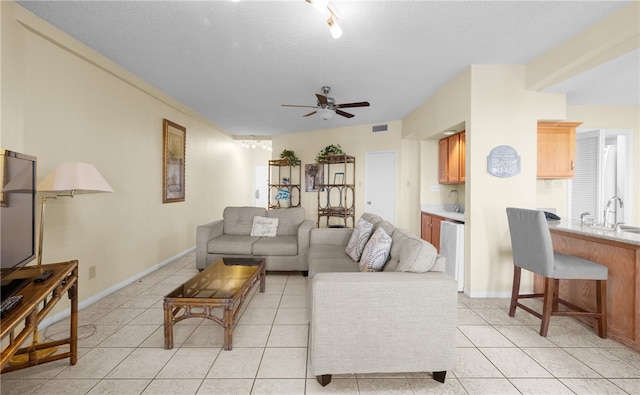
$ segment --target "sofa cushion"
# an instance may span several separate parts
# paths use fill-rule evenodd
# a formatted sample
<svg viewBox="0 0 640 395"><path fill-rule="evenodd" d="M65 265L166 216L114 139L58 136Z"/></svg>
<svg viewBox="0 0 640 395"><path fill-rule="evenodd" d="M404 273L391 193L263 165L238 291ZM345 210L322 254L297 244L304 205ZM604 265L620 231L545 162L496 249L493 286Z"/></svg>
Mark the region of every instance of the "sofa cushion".
<svg viewBox="0 0 640 395"><path fill-rule="evenodd" d="M365 212L365 213L362 214L360 218L366 221L375 225L376 224L379 222L383 221L383 219L379 216L375 214Z"/></svg>
<svg viewBox="0 0 640 395"><path fill-rule="evenodd" d="M365 246L369 239L373 231L373 224L360 218L357 222L355 227L347 244L345 251L351 258L355 262L359 261Z"/></svg>
<svg viewBox="0 0 640 395"><path fill-rule="evenodd" d="M296 235L300 226L305 219L305 210L301 207L295 207L291 208L268 210L266 216L270 218L278 218L279 221L277 231L277 236L285 235L288 236L292 236Z"/></svg>
<svg viewBox="0 0 640 395"><path fill-rule="evenodd" d="M381 271L386 263L391 248L392 240L390 236L385 232L383 228L378 228L373 234L363 250L362 256L359 264L360 270L364 272L377 271Z"/></svg>
<svg viewBox="0 0 640 395"><path fill-rule="evenodd" d="M276 237L265 237L261 238L254 243L252 249L252 254L258 256L294 256L298 254L298 249L297 236L278 236Z"/></svg>
<svg viewBox="0 0 640 395"><path fill-rule="evenodd" d="M279 218L270 218L259 216L255 216L253 219L253 223L252 228L250 234L251 236L266 237L275 237L277 232Z"/></svg>
<svg viewBox="0 0 640 395"><path fill-rule="evenodd" d="M411 237L415 237L411 233L404 229L400 228L396 228L392 234L391 233L392 239L392 247L390 253L390 259L395 260L399 260L400 252L400 248L403 242Z"/></svg>
<svg viewBox="0 0 640 395"><path fill-rule="evenodd" d="M423 240L416 237L411 237L404 240L399 250L398 265L396 271L400 271L421 273L429 271L433 266L438 256L437 251L433 245Z"/></svg>
<svg viewBox="0 0 640 395"><path fill-rule="evenodd" d="M260 238L247 235L229 235L225 234L210 240L207 244L207 250L209 253L222 254L235 254L248 255L252 254L252 245Z"/></svg>
<svg viewBox="0 0 640 395"><path fill-rule="evenodd" d="M266 216L267 212L266 208L254 207L226 207L223 212L223 226L224 234L229 235L244 235L249 236L253 225L253 218L256 216Z"/></svg>
<svg viewBox="0 0 640 395"><path fill-rule="evenodd" d="M386 235L392 236L395 230L395 226L390 223L389 221L384 220L379 222L374 225L374 232L377 228L381 228L388 234Z"/></svg>

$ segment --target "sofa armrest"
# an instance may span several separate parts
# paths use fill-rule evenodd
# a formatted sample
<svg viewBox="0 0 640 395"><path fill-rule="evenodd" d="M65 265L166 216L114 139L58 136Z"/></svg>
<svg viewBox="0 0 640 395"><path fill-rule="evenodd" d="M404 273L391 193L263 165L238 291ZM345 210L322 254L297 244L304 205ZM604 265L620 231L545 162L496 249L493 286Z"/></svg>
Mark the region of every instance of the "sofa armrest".
<svg viewBox="0 0 640 395"><path fill-rule="evenodd" d="M353 231L353 228L312 228L310 236L310 245L336 245L345 246L347 245Z"/></svg>
<svg viewBox="0 0 640 395"><path fill-rule="evenodd" d="M308 272L308 257L310 242L310 233L314 226L314 222L310 220L304 220L301 224L298 229L298 248L299 268L304 272Z"/></svg>
<svg viewBox="0 0 640 395"><path fill-rule="evenodd" d="M201 270L207 267L207 245L210 240L223 234L223 220L221 219L203 225L197 226L196 233L196 267Z"/></svg>
<svg viewBox="0 0 640 395"><path fill-rule="evenodd" d="M457 282L445 273L355 272L351 273L319 273L310 279L310 349L313 375L377 372L447 371L453 368L455 361L455 344L457 313Z"/></svg>
<svg viewBox="0 0 640 395"><path fill-rule="evenodd" d="M310 243L310 233L314 226L314 222L310 220L306 220L301 223L298 229L298 249L299 253L302 251L308 251Z"/></svg>

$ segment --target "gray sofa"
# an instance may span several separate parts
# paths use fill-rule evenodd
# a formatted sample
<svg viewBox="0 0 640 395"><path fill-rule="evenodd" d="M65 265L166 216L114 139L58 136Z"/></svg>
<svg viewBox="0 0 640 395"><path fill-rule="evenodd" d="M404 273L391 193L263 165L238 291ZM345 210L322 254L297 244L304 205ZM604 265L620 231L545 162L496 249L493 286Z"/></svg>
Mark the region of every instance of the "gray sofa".
<svg viewBox="0 0 640 395"><path fill-rule="evenodd" d="M300 207L284 209L269 210L257 207L226 207L223 212L223 218L197 227L196 234L196 267L201 271L222 257L264 257L266 261L266 269L270 271L300 271L306 274L308 270L308 262L307 257L309 246L310 230L314 226L313 221L305 220L305 210ZM254 217L278 218L277 233L275 237L267 237L251 236Z"/></svg>
<svg viewBox="0 0 640 395"><path fill-rule="evenodd" d="M392 239L389 259L381 272L361 272L358 264L344 252L354 229L315 228L311 230L309 256L309 348L311 372L322 385L329 384L332 374L432 372L434 379L444 383L447 370L453 369L455 358L455 344L457 313L457 285L455 280L444 272L444 257L438 256L435 247L404 230L397 228L377 216L365 213L361 218L374 224L374 230L381 226Z"/></svg>

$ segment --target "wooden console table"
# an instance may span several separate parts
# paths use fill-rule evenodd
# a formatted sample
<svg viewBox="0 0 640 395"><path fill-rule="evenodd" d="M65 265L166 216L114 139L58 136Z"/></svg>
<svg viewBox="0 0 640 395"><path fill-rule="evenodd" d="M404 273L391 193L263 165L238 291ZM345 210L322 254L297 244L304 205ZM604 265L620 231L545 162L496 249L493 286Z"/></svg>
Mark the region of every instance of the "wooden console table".
<svg viewBox="0 0 640 395"><path fill-rule="evenodd" d="M75 365L77 361L77 329L78 307L78 260L68 262L26 267L10 274L7 279L34 278L45 270L53 270L54 274L42 283L37 284L31 281L17 293L25 296L20 304L13 308L0 322L1 339L3 346L1 354L1 373L9 372L31 366L66 358L70 358L70 364ZM34 336L38 325L57 303L66 292L71 302L70 333L69 338L44 343L40 343ZM69 350L40 358L37 351L69 344ZM9 363L14 355L25 355L29 357L26 361L18 363ZM19 348L29 337L32 338L30 346Z"/></svg>

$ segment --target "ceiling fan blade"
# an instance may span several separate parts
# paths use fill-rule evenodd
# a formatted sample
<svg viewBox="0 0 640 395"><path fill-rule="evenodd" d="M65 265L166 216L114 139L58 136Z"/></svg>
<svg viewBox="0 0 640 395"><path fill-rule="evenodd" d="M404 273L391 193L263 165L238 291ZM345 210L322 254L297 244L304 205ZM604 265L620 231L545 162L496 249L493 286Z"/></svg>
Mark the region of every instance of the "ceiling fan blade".
<svg viewBox="0 0 640 395"><path fill-rule="evenodd" d="M319 103L323 105L327 105L328 103L327 97L322 95L316 94L317 99Z"/></svg>
<svg viewBox="0 0 640 395"><path fill-rule="evenodd" d="M362 107L366 107L370 106L370 103L365 101L366 102L358 102L339 104L335 106L338 108L345 108Z"/></svg>
<svg viewBox="0 0 640 395"><path fill-rule="evenodd" d="M312 111L314 112L311 112L303 116L303 117L307 117L313 115L317 113L317 111Z"/></svg>
<svg viewBox="0 0 640 395"><path fill-rule="evenodd" d="M288 105L284 104L280 106L289 107L294 107L311 108L319 108L316 106L300 105Z"/></svg>
<svg viewBox="0 0 640 395"><path fill-rule="evenodd" d="M354 117L354 114L352 114L342 111L338 109L335 110L336 114L337 114L347 118L351 118Z"/></svg>

